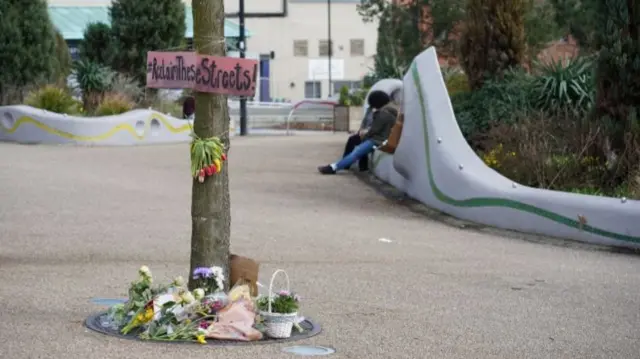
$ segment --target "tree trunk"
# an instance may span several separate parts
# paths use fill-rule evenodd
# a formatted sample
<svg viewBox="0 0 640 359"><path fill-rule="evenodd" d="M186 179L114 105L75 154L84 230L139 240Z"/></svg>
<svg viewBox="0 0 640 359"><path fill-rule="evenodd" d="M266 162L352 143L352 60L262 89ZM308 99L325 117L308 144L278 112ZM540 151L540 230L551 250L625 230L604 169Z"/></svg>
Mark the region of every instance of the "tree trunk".
<svg viewBox="0 0 640 359"><path fill-rule="evenodd" d="M230 221L230 203L228 173L228 166L223 166L222 171L205 179L204 183L199 183L197 179L193 179L192 190L192 227L190 273L197 267L206 266L219 266L223 268L228 279L229 271ZM192 0L192 6L194 25L194 49L198 54L221 56L225 56L224 25L224 5L222 0ZM219 137L227 149L229 145L229 117L227 103L227 97L223 95L196 92L195 96L196 104L194 126L194 133L201 138ZM195 282L190 275L189 288L194 290Z"/></svg>

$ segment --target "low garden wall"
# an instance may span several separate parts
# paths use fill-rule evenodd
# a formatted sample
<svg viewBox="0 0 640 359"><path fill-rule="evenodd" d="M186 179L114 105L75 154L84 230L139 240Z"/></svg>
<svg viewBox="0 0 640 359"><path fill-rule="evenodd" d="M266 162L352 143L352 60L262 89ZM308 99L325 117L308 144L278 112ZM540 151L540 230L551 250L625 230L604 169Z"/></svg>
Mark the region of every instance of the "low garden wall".
<svg viewBox="0 0 640 359"><path fill-rule="evenodd" d="M191 124L187 121L179 119L151 110L135 110L120 115L100 117L78 117L54 113L27 106L0 106L0 141L7 141L28 144L67 144L90 145L123 146L165 143L190 142ZM230 134L235 134L233 118L231 124Z"/></svg>
<svg viewBox="0 0 640 359"><path fill-rule="evenodd" d="M430 48L417 56L403 80L405 122L400 142L394 155L375 152L373 170L376 176L430 207L462 219L506 229L572 239L585 242L634 248L640 248L640 225L637 219L640 212L640 202L623 198L600 197L526 187L513 182L487 166L468 145L457 123L436 56L435 48Z"/></svg>

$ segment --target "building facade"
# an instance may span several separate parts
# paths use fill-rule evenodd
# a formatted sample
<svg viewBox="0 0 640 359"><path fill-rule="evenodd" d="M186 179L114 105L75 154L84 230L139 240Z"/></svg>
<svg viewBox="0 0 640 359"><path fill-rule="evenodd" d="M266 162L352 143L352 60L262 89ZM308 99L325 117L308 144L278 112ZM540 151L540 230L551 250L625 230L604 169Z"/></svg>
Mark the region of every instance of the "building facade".
<svg viewBox="0 0 640 359"><path fill-rule="evenodd" d="M356 8L360 0L331 0L331 35L333 46L331 66L332 87L329 87L328 34L328 11L327 0L245 0L245 27L251 33L246 43L247 57L260 59L260 85L255 100L266 101L297 101L307 98L325 98L338 92L344 86L352 88L360 87L363 77L373 68L373 56L376 50L377 34L377 23L364 23ZM93 7L107 7L112 0L48 0L50 7L86 8ZM229 28L234 28L237 23L238 0L224 0ZM90 11L77 11L74 15L77 19L83 12L92 17ZM184 0L186 6L191 6L191 0ZM66 39L71 43L80 39ZM97 20L84 19L86 23ZM82 18L75 21L83 22Z"/></svg>

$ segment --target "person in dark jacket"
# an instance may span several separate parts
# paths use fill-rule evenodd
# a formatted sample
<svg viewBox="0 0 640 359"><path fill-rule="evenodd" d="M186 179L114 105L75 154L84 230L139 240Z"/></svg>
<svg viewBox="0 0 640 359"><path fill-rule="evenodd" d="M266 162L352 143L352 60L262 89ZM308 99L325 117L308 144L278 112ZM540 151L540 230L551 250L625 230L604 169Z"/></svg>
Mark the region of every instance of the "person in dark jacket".
<svg viewBox="0 0 640 359"><path fill-rule="evenodd" d="M188 96L190 97L185 98L183 105L183 119L192 120L195 115L195 100L193 96Z"/></svg>
<svg viewBox="0 0 640 359"><path fill-rule="evenodd" d="M362 142L358 145L346 156L334 163L327 165L318 167L318 171L323 174L334 174L338 171L347 169L355 162L365 157L384 142L388 137L392 127L395 123L398 112L398 110L394 104L390 102L390 97L384 91L374 91L369 94L368 103L373 112L371 126L362 137Z"/></svg>
<svg viewBox="0 0 640 359"><path fill-rule="evenodd" d="M362 141L362 138L371 125L373 117L373 109L368 106L365 115L357 132L349 137L345 145L343 156L344 158L353 151L355 147L359 145ZM390 101L398 105L402 102L402 88L397 88L390 93ZM368 156L363 156L358 162L359 171L363 172L368 170Z"/></svg>

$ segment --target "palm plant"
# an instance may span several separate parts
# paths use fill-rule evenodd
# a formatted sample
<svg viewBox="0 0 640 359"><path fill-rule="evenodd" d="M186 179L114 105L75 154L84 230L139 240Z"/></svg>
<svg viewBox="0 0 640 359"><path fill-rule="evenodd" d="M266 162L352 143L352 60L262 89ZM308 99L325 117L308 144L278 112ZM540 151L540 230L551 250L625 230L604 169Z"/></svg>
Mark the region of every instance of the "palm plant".
<svg viewBox="0 0 640 359"><path fill-rule="evenodd" d="M595 86L593 72L593 60L589 57L576 57L578 58L556 60L545 62L539 62L535 63L535 70L538 75L535 80L533 86L534 101L537 108L547 111L552 111L568 109L585 113L590 110L594 102Z"/></svg>
<svg viewBox="0 0 640 359"><path fill-rule="evenodd" d="M78 87L82 93L83 106L86 112L92 113L96 109L107 90L108 92L115 74L108 68L97 63L85 60L80 60L75 63L74 74Z"/></svg>

